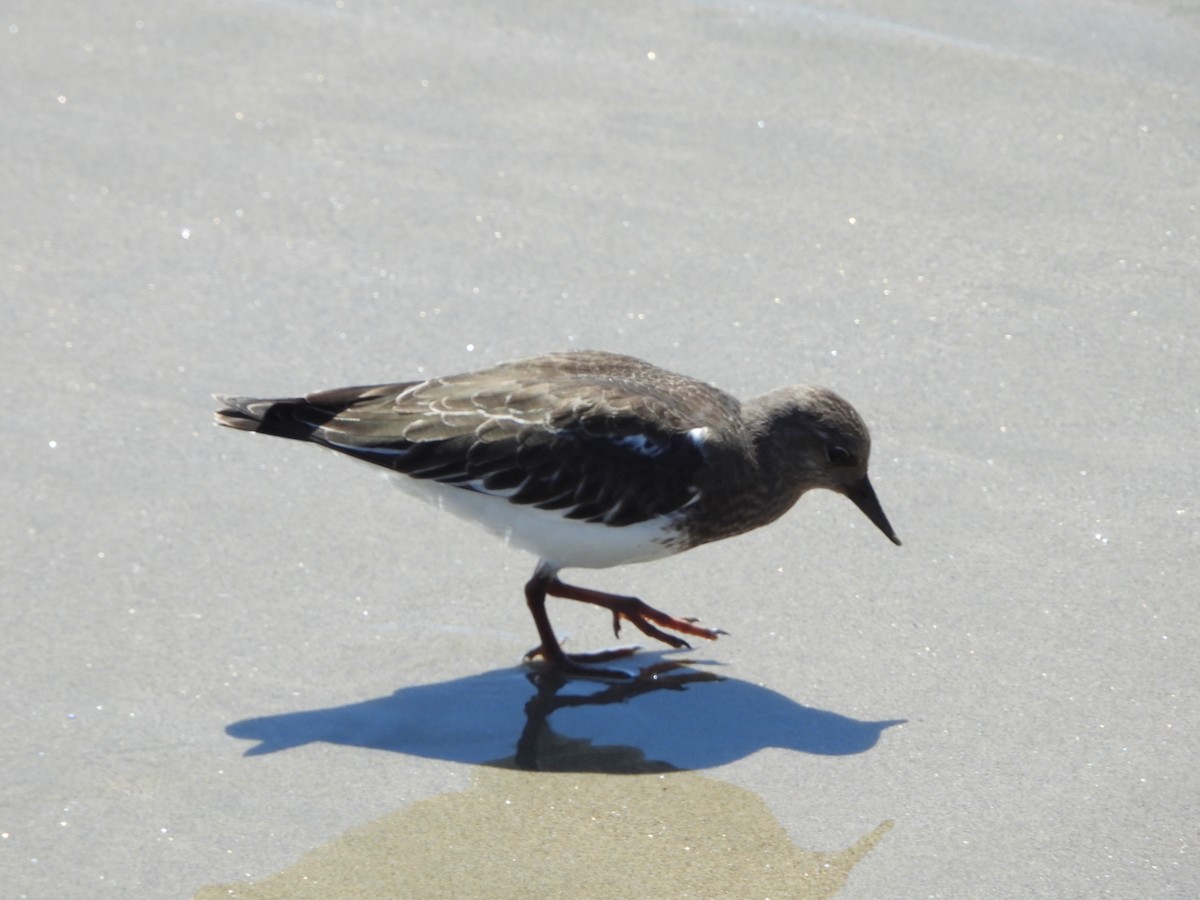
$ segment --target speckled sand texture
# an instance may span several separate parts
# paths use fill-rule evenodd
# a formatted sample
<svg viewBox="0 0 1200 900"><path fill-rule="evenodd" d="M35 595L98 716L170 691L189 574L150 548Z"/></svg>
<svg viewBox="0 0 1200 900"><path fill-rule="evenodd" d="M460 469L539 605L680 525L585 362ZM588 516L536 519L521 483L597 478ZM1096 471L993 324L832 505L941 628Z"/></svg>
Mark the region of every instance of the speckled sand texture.
<svg viewBox="0 0 1200 900"><path fill-rule="evenodd" d="M1200 12L1177 0L849 0L837 3L245 0L168 3L8 0L0 8L0 387L4 404L0 533L0 894L40 900L241 896L297 896L306 882L323 898L394 895L635 897L1044 898L1198 897L1200 476ZM649 691L559 683L520 664L537 639L522 593L533 559L395 489L377 472L316 448L212 427L213 393L270 396L451 373L557 348L622 351L750 397L793 382L828 385L856 406L874 433L871 479L904 546L894 547L843 497L814 493L768 529L645 565L563 575L729 632L682 655L648 647L635 661L694 660ZM612 644L610 618L593 607L552 599L548 612L570 651Z"/></svg>

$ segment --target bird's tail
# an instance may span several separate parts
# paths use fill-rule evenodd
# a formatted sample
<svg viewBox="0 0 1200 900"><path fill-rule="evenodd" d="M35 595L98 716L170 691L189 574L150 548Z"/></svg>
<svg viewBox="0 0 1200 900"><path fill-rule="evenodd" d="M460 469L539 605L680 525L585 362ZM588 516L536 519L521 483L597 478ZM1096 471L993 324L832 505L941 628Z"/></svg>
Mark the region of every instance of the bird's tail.
<svg viewBox="0 0 1200 900"><path fill-rule="evenodd" d="M300 440L310 440L323 420L328 420L332 414L328 411L315 408L304 398L265 399L213 395L223 407L214 413L216 423L225 427Z"/></svg>

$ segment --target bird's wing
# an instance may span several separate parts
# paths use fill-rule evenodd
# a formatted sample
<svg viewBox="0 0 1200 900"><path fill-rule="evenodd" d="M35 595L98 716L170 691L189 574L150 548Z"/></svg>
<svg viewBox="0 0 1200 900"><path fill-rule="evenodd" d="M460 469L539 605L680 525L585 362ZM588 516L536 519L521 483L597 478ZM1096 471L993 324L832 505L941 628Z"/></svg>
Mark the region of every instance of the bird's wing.
<svg viewBox="0 0 1200 900"><path fill-rule="evenodd" d="M624 526L678 510L694 499L698 471L704 464L705 429L725 427L738 416L738 401L707 385L678 375L667 381L639 378L646 364L630 359L630 372L615 371L611 357L604 360L603 374L596 374L586 353L564 357L549 357L544 367L522 361L488 370L422 382L341 389L316 393L271 410L274 417L285 416L307 431L302 437L415 478L428 479L546 509L562 510L565 517Z"/></svg>

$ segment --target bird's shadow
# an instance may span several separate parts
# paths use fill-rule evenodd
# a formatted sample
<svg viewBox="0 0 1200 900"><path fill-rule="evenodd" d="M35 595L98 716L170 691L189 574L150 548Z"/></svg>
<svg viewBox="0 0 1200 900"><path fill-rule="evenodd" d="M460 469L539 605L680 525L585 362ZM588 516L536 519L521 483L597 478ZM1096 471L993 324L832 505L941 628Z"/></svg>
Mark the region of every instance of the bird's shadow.
<svg viewBox="0 0 1200 900"><path fill-rule="evenodd" d="M702 769L728 763L770 746L818 755L851 755L873 748L884 729L905 720L863 721L802 705L766 688L661 658L629 681L615 684L567 678L551 670L522 667L505 668L450 681L402 688L387 696L337 707L284 713L241 720L226 727L230 736L257 742L246 755L268 754L319 741L465 763L515 766L522 769L613 773Z"/></svg>

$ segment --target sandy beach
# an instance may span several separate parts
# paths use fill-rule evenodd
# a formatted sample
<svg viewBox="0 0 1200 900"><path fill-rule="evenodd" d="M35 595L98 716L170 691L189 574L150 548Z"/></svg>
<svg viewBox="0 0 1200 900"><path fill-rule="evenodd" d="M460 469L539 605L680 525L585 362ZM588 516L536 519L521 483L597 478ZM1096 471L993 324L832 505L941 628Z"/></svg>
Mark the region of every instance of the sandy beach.
<svg viewBox="0 0 1200 900"><path fill-rule="evenodd" d="M1166 1L935 2L604 4L249 0L160 4L13 1L0 14L0 268L5 514L0 516L1 756L0 893L10 898L245 897L1193 897L1200 894L1197 823L1200 425L1200 9ZM212 427L213 393L269 397L457 372L568 347L626 352L749 398L789 383L826 384L853 402L872 428L871 479L904 546L894 547L843 497L814 492L772 527L647 565L568 573L573 581L695 617L729 634L684 653L647 646L637 663L687 662L646 691L554 678L521 662L537 638L521 591L535 560L396 490L379 473L318 448ZM612 643L610 617L592 607L551 600L554 625L578 649Z"/></svg>

